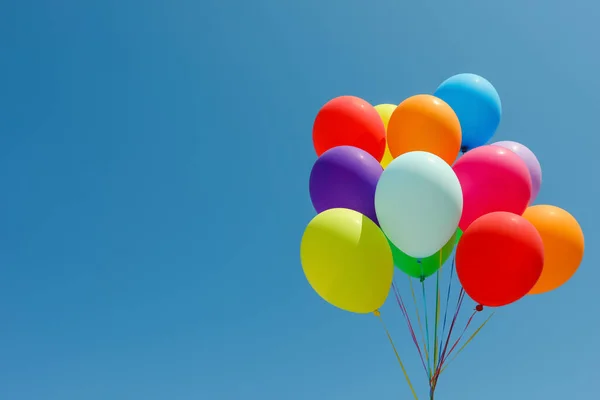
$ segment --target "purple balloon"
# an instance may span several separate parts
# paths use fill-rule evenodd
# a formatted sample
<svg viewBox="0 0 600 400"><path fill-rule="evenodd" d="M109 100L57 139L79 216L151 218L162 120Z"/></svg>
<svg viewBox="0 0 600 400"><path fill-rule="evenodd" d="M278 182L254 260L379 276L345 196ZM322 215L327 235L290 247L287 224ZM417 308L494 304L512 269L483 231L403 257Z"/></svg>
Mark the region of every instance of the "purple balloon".
<svg viewBox="0 0 600 400"><path fill-rule="evenodd" d="M374 203L375 193L378 181L383 171L382 167L376 159L364 150L350 146L339 146L331 149L322 154L315 163L311 171L309 187L310 194L313 205L318 213L334 208L346 208L360 212L378 224Z"/></svg>
<svg viewBox="0 0 600 400"><path fill-rule="evenodd" d="M502 141L491 144L494 145L506 148L517 154L526 164L531 176L532 184L532 189L529 204L531 205L539 193L542 181L542 175L541 166L535 154L526 146L517 142L511 141Z"/></svg>

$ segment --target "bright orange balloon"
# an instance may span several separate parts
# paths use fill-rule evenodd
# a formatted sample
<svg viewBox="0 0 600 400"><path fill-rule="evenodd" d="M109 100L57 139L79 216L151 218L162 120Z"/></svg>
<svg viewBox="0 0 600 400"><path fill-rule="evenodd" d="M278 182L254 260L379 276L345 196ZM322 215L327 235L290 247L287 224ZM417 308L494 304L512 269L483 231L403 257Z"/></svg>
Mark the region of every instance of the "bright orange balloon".
<svg viewBox="0 0 600 400"><path fill-rule="evenodd" d="M413 151L424 151L438 155L450 165L455 161L459 153L462 139L461 128L459 120L452 108L442 100L431 95L416 95L405 100L396 108L391 117L387 129L387 142L391 155L395 158L405 153Z"/></svg>
<svg viewBox="0 0 600 400"><path fill-rule="evenodd" d="M527 208L522 216L533 224L540 234L544 245L544 264L541 276L529 294L539 294L551 291L563 285L573 276L579 267L583 258L584 250L584 236L580 226L574 217L569 213L561 208L549 205L536 205Z"/></svg>

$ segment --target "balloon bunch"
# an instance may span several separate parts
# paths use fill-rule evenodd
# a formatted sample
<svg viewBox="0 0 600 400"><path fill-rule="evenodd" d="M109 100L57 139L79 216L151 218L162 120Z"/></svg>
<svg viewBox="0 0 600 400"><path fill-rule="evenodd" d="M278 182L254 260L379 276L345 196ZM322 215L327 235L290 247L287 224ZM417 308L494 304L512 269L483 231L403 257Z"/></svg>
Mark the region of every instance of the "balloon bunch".
<svg viewBox="0 0 600 400"><path fill-rule="evenodd" d="M317 114L313 128L313 143L318 157L311 171L309 187L311 199L317 214L307 226L301 241L301 263L308 282L323 299L341 309L356 313L373 313L381 318L379 311L391 289L402 311L428 376L431 400L439 377L462 337L449 346L456 319L466 293L477 305L465 328L469 325L474 315L485 307L499 307L513 303L527 295L546 293L566 283L577 270L583 258L584 238L578 222L566 210L550 205L532 205L540 190L542 178L541 167L533 152L520 143L504 141L486 145L495 133L501 118L501 101L491 82L473 74L459 74L444 81L434 93L413 96L396 105L382 104L374 107L364 100L351 96L337 97L325 104ZM412 291L412 277L424 284L427 277L437 274L437 310L440 302L439 281L441 268L454 251L448 293L449 298L454 268L461 286L454 317L446 339L438 339L438 311L435 317L435 341L419 344L402 298L393 281L394 266L409 276ZM398 358L413 394L417 398L402 361ZM479 332L480 326L463 347Z"/></svg>

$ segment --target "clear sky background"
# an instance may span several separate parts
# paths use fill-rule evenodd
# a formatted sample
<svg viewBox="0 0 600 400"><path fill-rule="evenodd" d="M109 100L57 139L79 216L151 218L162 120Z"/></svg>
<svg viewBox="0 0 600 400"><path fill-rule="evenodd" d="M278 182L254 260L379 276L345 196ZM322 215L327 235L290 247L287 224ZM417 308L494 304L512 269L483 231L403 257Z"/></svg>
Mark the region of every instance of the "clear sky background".
<svg viewBox="0 0 600 400"><path fill-rule="evenodd" d="M377 319L344 313L323 302L306 283L299 262L299 243L303 229L314 213L308 195L308 177L315 156L311 140L312 121L321 104L338 95L354 94L374 103L398 103L410 95L433 92L441 81L458 72L474 72L491 80L502 97L504 114L496 139L519 140L531 148L542 162L544 180L538 202L563 206L579 220L586 235L587 253L579 272L566 286L550 294L532 297L500 310L485 330L440 379L438 399L480 400L593 398L597 392L600 322L598 314L598 161L598 118L600 111L599 5L591 1L517 0L496 1L310 0L299 1L153 0L3 0L0 7L0 398L8 400L359 400L412 398ZM425 397L423 374L392 298L383 310L419 392Z"/></svg>

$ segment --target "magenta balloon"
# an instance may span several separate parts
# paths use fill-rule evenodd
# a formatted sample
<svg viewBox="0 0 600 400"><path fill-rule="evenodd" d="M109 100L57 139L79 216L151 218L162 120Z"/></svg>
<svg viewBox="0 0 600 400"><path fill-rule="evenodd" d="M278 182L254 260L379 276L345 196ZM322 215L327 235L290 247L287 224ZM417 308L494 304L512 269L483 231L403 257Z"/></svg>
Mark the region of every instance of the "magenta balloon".
<svg viewBox="0 0 600 400"><path fill-rule="evenodd" d="M511 141L501 141L492 144L492 145L499 146L509 149L518 155L525 163L529 171L532 182L532 190L529 204L532 204L539 193L542 181L542 172L540 163L534 153L526 146L517 142Z"/></svg>
<svg viewBox="0 0 600 400"><path fill-rule="evenodd" d="M364 150L350 146L339 146L328 150L319 157L312 168L309 184L309 188L311 199L317 213L333 208L345 208L357 211L366 216L376 223L378 223L375 210L375 193L378 181L383 171L381 164L372 156Z"/></svg>
<svg viewBox="0 0 600 400"><path fill-rule="evenodd" d="M463 194L463 213L458 227L464 232L473 221L482 216L492 212L503 211L522 215L529 203L532 187L530 174L526 164L519 156L512 151L499 146L486 145L473 149L461 157L452 168L460 181Z"/></svg>

